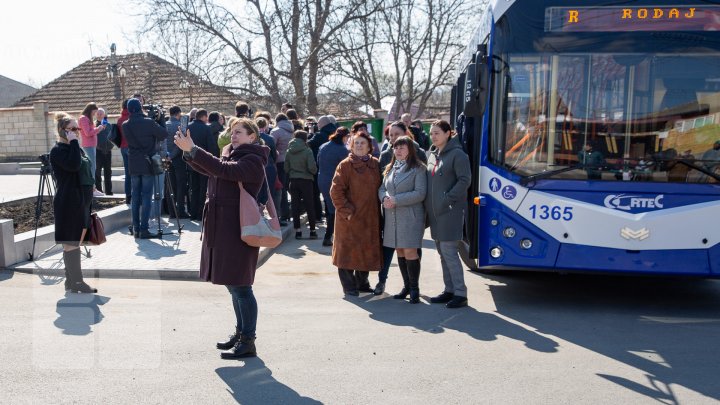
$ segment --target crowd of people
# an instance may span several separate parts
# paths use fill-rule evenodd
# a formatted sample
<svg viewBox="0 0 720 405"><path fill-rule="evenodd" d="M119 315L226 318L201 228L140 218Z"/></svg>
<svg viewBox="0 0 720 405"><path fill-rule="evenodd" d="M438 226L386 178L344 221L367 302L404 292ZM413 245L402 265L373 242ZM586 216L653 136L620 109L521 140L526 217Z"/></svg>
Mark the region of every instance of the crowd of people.
<svg viewBox="0 0 720 405"><path fill-rule="evenodd" d="M252 289L259 248L244 243L240 233L241 191L238 182L261 205L274 204L282 226L292 225L297 239L306 238L300 216L307 213L309 239L318 239L318 225L327 222L322 245L332 247L332 264L337 267L343 294L352 297L362 293L383 294L391 263L395 254L404 288L392 297L419 303L423 235L428 227L441 259L444 284L442 292L429 301L455 308L467 306L467 294L458 249L463 233L467 191L470 184L469 160L448 122L439 120L431 124L429 136L408 114L385 127L382 143L370 134L367 123L359 120L349 127L339 126L334 115L302 118L288 103L275 115L261 111L253 114L248 103L238 102L232 117L202 109L192 109L185 118L179 106L170 107L166 121L147 116L141 94L123 102L121 115L116 125L108 124L103 110L90 102L78 121L66 114L58 115L58 141L50 156L57 180L56 217L68 220L56 222L56 238L65 245L66 289L75 292L97 292L82 281L78 248L87 233L92 197L112 193L110 178L101 181L101 170L108 174L111 137L120 147L126 172L125 195L132 212L132 234L137 238L156 238L149 226L150 219L164 210L171 216L202 221L203 232L200 275L203 280L228 287L236 317L236 328L227 341L216 343L226 359L254 356L257 304ZM165 162L164 169L158 170L152 160L158 155ZM374 289L370 283L370 273L379 273ZM174 194L174 206L163 196ZM167 184L160 176L170 176ZM71 194L73 198L58 199Z"/></svg>

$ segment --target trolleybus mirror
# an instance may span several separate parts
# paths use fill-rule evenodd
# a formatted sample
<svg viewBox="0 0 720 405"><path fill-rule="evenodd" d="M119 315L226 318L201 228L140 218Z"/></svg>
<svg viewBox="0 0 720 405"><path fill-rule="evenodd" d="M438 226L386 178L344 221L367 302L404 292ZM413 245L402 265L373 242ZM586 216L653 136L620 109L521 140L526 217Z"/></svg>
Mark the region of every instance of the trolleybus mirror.
<svg viewBox="0 0 720 405"><path fill-rule="evenodd" d="M478 117L482 116L485 110L485 106L487 97L487 86L489 70L487 63L487 57L483 54L477 53L476 63L469 64L465 74L465 82L463 91L464 95L464 112L467 117Z"/></svg>

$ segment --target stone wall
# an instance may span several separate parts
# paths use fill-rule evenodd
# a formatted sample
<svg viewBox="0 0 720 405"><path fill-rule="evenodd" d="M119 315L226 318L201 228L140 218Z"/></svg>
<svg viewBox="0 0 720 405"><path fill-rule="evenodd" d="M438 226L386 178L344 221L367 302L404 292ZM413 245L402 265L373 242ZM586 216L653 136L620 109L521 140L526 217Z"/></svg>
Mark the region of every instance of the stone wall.
<svg viewBox="0 0 720 405"><path fill-rule="evenodd" d="M48 152L56 142L55 112L49 112L47 103L43 101L34 102L33 107L0 108L0 146L0 162L17 161L37 161L38 156ZM122 167L122 159L119 149L115 148L113 152L113 167ZM113 123L117 121L118 116L111 116L107 119ZM80 115L80 111L66 111L76 117Z"/></svg>
<svg viewBox="0 0 720 405"><path fill-rule="evenodd" d="M54 142L49 138L49 130L47 118L47 102L36 102L33 107L11 108L0 108L0 146L0 160L6 161L13 160L36 160L40 154L47 153Z"/></svg>

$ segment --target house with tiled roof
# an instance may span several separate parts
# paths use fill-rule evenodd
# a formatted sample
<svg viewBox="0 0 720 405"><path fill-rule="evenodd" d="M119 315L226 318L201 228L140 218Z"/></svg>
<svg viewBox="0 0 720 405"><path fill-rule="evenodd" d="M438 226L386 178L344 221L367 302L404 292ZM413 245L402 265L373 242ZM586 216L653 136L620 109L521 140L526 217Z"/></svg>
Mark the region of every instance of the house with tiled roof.
<svg viewBox="0 0 720 405"><path fill-rule="evenodd" d="M10 107L19 100L37 91L35 88L9 78L4 76L0 75L0 108Z"/></svg>
<svg viewBox="0 0 720 405"><path fill-rule="evenodd" d="M143 53L120 55L113 53L109 56L95 57L81 64L44 86L39 90L15 103L13 107L30 107L35 102L42 100L47 102L49 111L81 111L88 102L94 102L111 114L120 114L122 101L140 92L148 103L162 104L167 108L173 105L179 105L185 113L194 107L220 111L226 114L234 114L234 104L240 99L238 95L222 87L200 79L199 77L151 53Z"/></svg>

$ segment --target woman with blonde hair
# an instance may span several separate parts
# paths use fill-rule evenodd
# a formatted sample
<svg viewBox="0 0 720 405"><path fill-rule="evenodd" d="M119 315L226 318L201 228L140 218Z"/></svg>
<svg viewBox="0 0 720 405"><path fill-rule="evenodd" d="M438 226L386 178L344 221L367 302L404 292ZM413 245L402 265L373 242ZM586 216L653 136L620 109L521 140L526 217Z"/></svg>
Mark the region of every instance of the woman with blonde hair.
<svg viewBox="0 0 720 405"><path fill-rule="evenodd" d="M65 266L65 290L77 293L96 293L97 289L90 287L84 282L81 267L80 243L85 240L90 226L90 218L94 181L91 161L79 143L80 129L76 119L65 113L58 113L55 118L58 136L56 145L50 150L50 161L56 183L56 191L53 201L53 210L55 221L55 241L63 246L63 259Z"/></svg>
<svg viewBox="0 0 720 405"><path fill-rule="evenodd" d="M257 304L252 287L255 277L259 248L247 245L241 238L240 225L240 190L237 182L242 182L243 188L257 200L260 189L266 186L264 168L268 161L269 149L260 143L259 130L253 120L248 118L240 118L230 123L230 143L224 147L219 158L195 145L189 134L175 134L175 144L183 151L185 159L192 168L208 177L208 191L203 213L203 232L200 271L200 278L213 283L226 286L230 293L236 318L236 328L228 341L217 343L216 348L231 351L222 353L224 360L256 356L255 339L257 316Z"/></svg>

